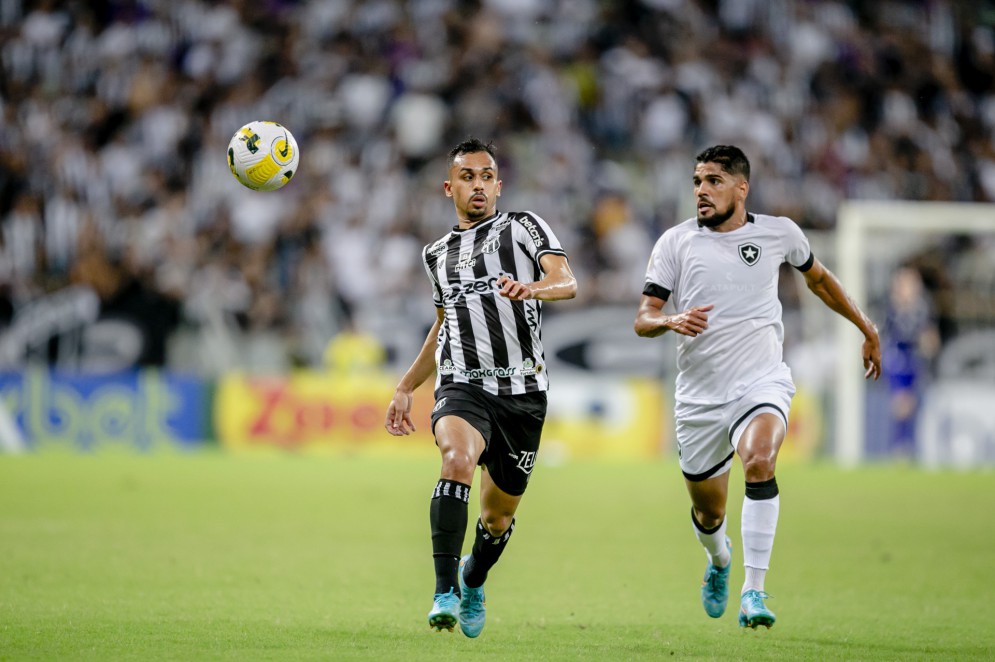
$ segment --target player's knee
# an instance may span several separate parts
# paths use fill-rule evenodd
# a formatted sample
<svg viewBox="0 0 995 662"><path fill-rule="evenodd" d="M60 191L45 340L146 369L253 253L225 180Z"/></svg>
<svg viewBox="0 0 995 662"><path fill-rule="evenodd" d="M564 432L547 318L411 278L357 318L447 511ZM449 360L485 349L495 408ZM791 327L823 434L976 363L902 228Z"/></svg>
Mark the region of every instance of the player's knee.
<svg viewBox="0 0 995 662"><path fill-rule="evenodd" d="M698 507L694 506L694 519L701 529L713 529L721 524L725 517L726 513L725 508L719 505L714 506Z"/></svg>
<svg viewBox="0 0 995 662"><path fill-rule="evenodd" d="M776 454L772 452L768 453L755 453L743 458L743 466L745 478L747 482L756 482L767 481L774 477L776 464Z"/></svg>
<svg viewBox="0 0 995 662"><path fill-rule="evenodd" d="M488 517L481 519L487 532L496 538L503 536L506 531L511 528L511 517Z"/></svg>
<svg viewBox="0 0 995 662"><path fill-rule="evenodd" d="M476 466L476 459L468 452L464 449L456 448L449 448L442 452L442 473L443 477L452 478L468 484L472 483L472 479Z"/></svg>
<svg viewBox="0 0 995 662"><path fill-rule="evenodd" d="M507 513L498 513L482 512L480 518L485 528L494 538L502 536L511 526L513 519L513 514Z"/></svg>

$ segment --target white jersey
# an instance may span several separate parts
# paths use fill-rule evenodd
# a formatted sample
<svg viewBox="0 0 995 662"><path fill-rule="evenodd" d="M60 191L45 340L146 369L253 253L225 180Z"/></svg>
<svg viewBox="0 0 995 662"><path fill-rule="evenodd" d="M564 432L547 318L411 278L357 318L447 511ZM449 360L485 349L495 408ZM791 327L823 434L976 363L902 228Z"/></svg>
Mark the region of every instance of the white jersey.
<svg viewBox="0 0 995 662"><path fill-rule="evenodd" d="M524 283L539 281L543 274L539 261L546 254L567 256L549 225L536 214L527 212L498 213L468 229L454 228L442 238L423 248L423 262L432 283L435 305L446 312L436 349L437 372L436 387L453 382L472 384L496 395L515 395L548 390L548 381L541 337L542 300L514 301L499 295L496 283L502 274Z"/></svg>
<svg viewBox="0 0 995 662"><path fill-rule="evenodd" d="M694 338L677 334L677 359L676 400L683 403L707 405L723 404L739 398L755 383L771 377L779 370L790 379L790 372L782 359L783 327L781 306L777 296L779 268L784 261L804 272L811 268L814 259L807 239L799 227L789 218L750 214L745 225L730 232L718 232L700 225L694 217L666 231L656 243L649 261L643 293L672 302L679 313L696 306L713 304L714 308L708 312L708 329Z"/></svg>

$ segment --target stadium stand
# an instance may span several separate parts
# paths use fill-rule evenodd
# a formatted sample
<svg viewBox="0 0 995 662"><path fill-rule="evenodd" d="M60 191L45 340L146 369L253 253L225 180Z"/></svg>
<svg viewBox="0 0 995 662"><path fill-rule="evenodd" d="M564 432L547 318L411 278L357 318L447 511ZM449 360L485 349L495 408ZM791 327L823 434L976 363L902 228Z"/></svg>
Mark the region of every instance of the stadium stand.
<svg viewBox="0 0 995 662"><path fill-rule="evenodd" d="M575 307L638 296L648 244L659 232L689 214L689 158L703 145L724 142L741 144L757 165L751 204L793 218L810 230L833 230L838 204L847 199L995 201L995 37L988 3L765 0L646 0L612 4L587 0L375 0L342 2L151 0L72 2L3 0L0 4L0 220L0 327L10 334L19 312L78 284L99 297L101 318L120 318L147 341L131 356L104 359L150 365L174 364L219 371L241 362L278 369L288 364L321 365L328 340L343 328L384 337L395 319L428 324L427 285L418 260L418 250L451 223L451 207L440 193L446 149L469 134L495 140L511 207L533 209L556 222L583 288ZM251 119L274 119L292 128L304 156L298 177L278 194L252 194L232 181L223 155L232 132ZM2 360L9 366L33 358L72 363L82 355L38 340L66 334L65 321L45 327L36 313L33 339L7 343ZM54 301L74 311L84 339L90 308ZM197 362L188 348L207 344L213 363Z"/></svg>

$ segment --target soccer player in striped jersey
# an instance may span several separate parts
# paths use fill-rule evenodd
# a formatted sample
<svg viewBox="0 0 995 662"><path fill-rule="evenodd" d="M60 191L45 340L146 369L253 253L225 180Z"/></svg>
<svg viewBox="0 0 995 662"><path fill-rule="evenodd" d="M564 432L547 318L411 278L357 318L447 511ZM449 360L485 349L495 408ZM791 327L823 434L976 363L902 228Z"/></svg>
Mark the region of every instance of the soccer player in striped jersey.
<svg viewBox="0 0 995 662"><path fill-rule="evenodd" d="M668 331L678 334L675 420L681 467L690 497L693 528L709 559L700 595L707 615L718 619L726 609L732 548L725 529L729 471L735 454L739 454L746 480L741 527L745 573L738 624L745 627L772 626L776 617L765 605L764 578L768 570L779 511L779 492L775 477L775 462L787 428L790 402L795 390L789 369L782 359L783 329L777 286L780 265L786 262L802 272L808 288L828 306L854 324L865 335L862 350L865 377L877 379L882 371L878 329L845 292L837 278L814 256L801 229L789 218L747 213L745 205L749 190L750 164L738 147L721 145L706 149L696 157L693 179L698 215L664 232L653 249L634 326L638 336L657 337ZM667 314L662 309L671 300L677 313Z"/></svg>
<svg viewBox="0 0 995 662"><path fill-rule="evenodd" d="M398 384L386 415L385 426L390 435L406 435L415 429L410 416L414 389L437 373L432 428L442 459L441 474L431 497L430 514L436 587L428 624L437 630L453 630L457 622L465 636L478 637L484 625L484 580L504 549L514 528L514 515L531 476L545 416L548 378L540 335L542 302L574 298L578 287L565 253L548 223L532 212L499 212L496 205L502 186L492 144L469 138L450 151L448 179L443 183L446 196L453 199L458 225L423 249L423 261L433 288L437 317L419 354ZM460 558L467 525L470 489L477 464L480 468L480 514L471 553Z"/></svg>

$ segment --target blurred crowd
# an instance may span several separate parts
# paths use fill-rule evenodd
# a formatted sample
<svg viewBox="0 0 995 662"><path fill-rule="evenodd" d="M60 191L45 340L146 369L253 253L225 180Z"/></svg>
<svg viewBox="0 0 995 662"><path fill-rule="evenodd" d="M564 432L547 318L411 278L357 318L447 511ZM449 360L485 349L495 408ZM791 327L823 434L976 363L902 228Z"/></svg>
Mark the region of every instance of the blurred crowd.
<svg viewBox="0 0 995 662"><path fill-rule="evenodd" d="M227 326L279 335L302 365L323 362L329 339L343 332L377 332L376 319L431 321L434 315L419 250L455 224L451 203L442 194L448 148L470 135L496 142L503 183L502 209L531 209L555 225L583 287L576 304L638 300L649 247L661 231L692 214L690 177L694 154L709 144L734 143L744 148L754 165L751 209L793 217L805 228L831 230L844 199L995 201L995 34L992 9L986 2L743 0L338 0L329 2L281 0L76 0L0 0L0 239L0 327L30 302L73 284L92 288L105 310L142 311L150 329ZM298 175L278 193L256 193L239 186L227 170L226 144L239 127L255 118L279 121L295 134L303 156ZM165 350L160 341L141 360L162 363Z"/></svg>

